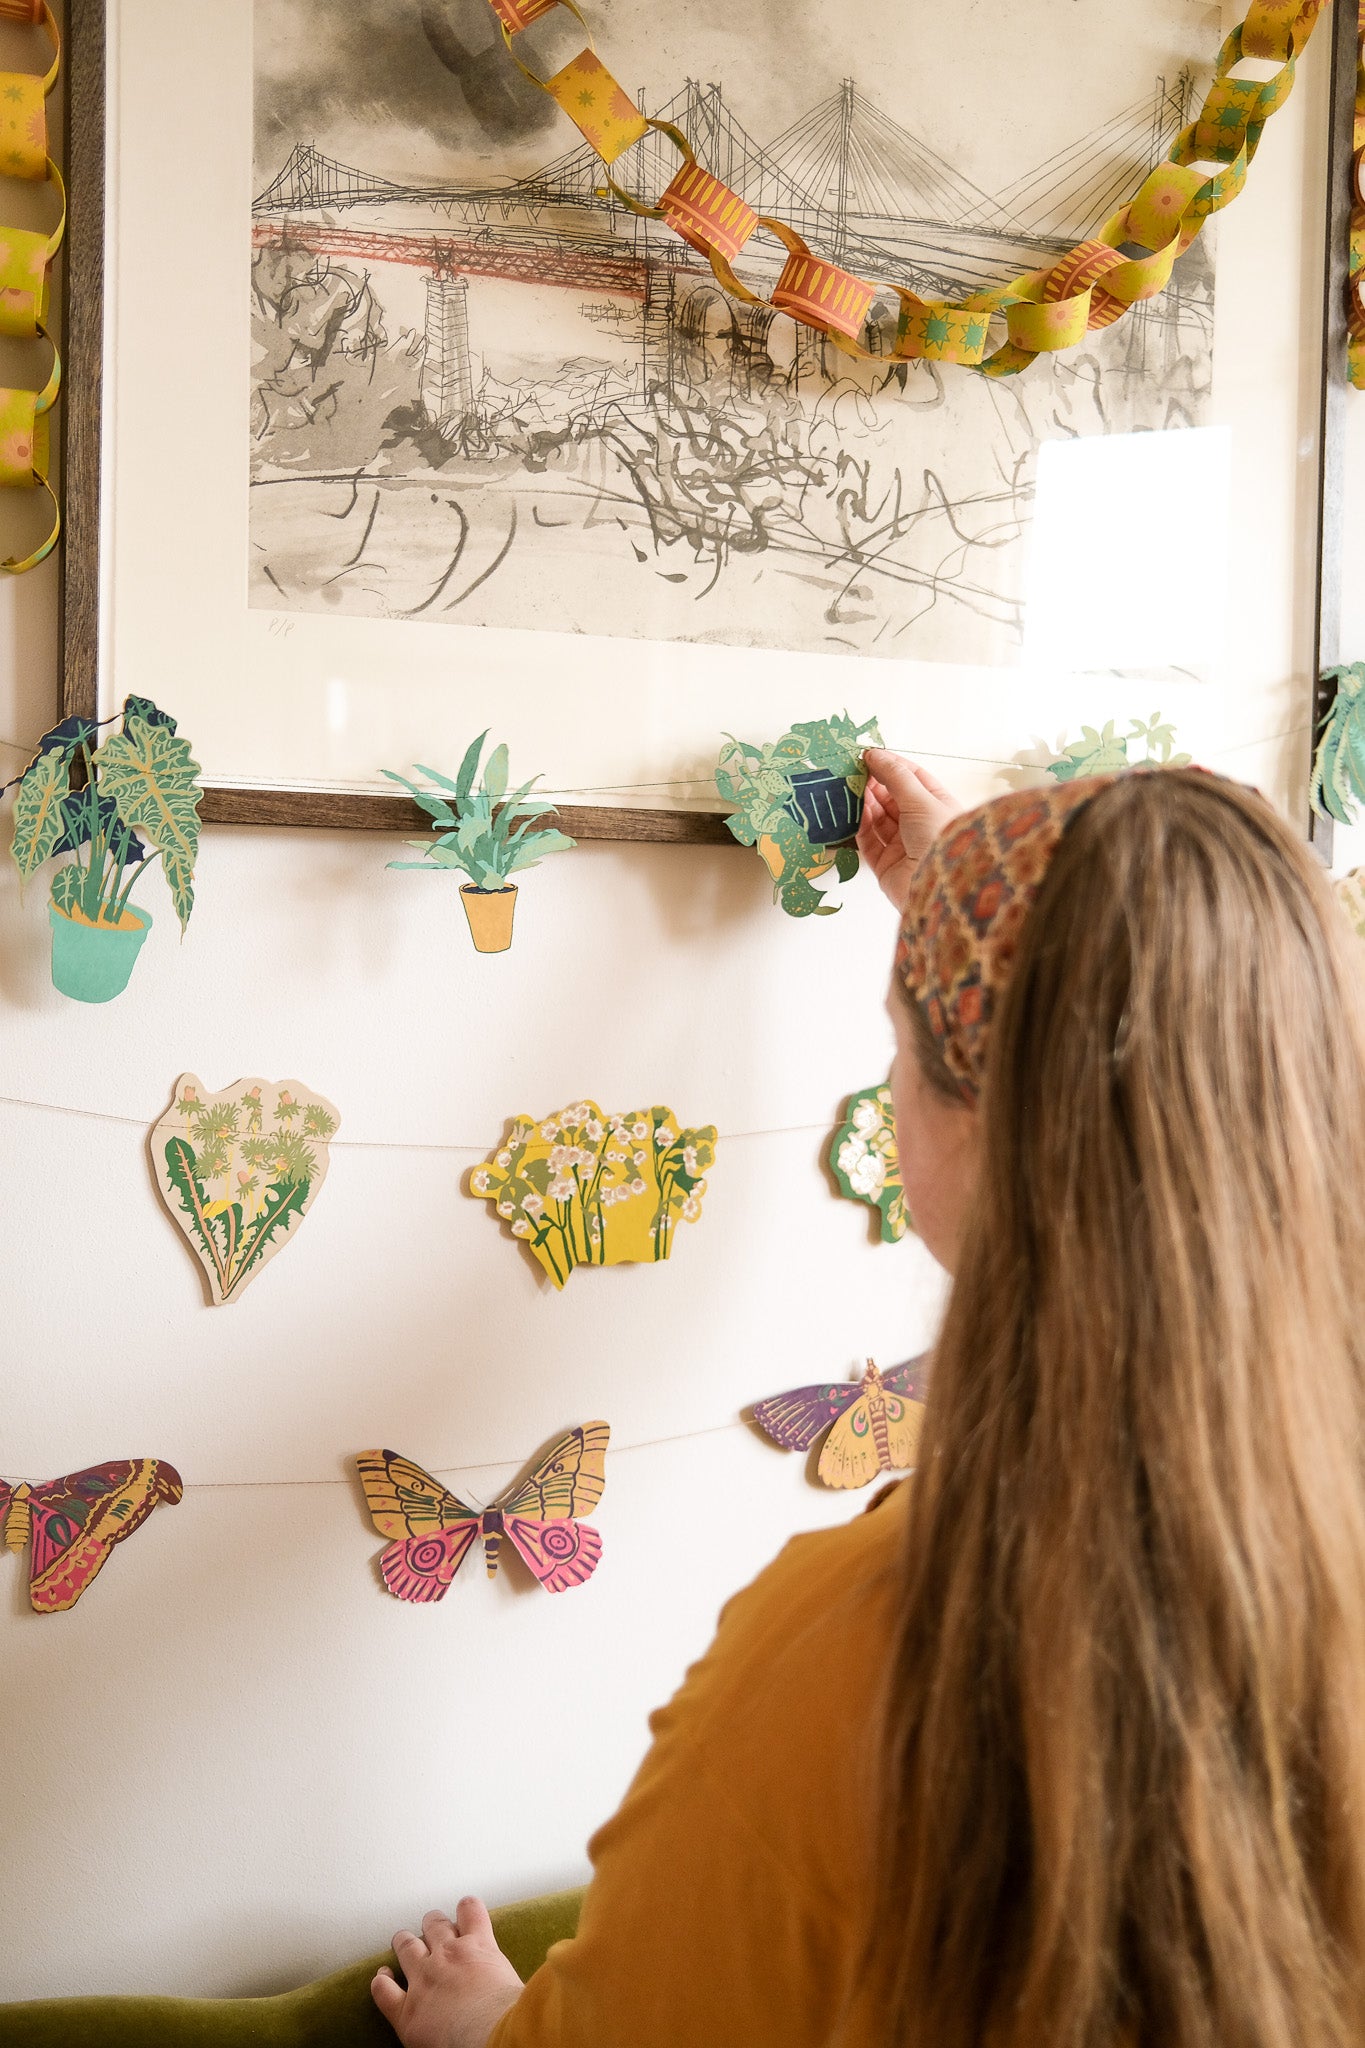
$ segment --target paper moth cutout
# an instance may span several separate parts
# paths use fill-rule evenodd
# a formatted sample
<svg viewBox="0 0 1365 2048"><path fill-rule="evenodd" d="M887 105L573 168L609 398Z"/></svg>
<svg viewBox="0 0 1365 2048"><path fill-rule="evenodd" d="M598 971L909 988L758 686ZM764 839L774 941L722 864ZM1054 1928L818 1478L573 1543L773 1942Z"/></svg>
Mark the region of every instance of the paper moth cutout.
<svg viewBox="0 0 1365 2048"><path fill-rule="evenodd" d="M836 1490L863 1487L880 1473L912 1469L921 1431L928 1362L927 1354L881 1373L870 1358L859 1382L807 1386L754 1403L753 1417L766 1434L785 1449L807 1452L823 1430L830 1429L816 1467L821 1483Z"/></svg>
<svg viewBox="0 0 1365 2048"><path fill-rule="evenodd" d="M670 1256L677 1222L699 1220L707 1171L715 1163L716 1127L683 1129L673 1111L661 1105L610 1116L594 1102L584 1099L541 1121L525 1115L514 1120L503 1146L470 1174L469 1193L494 1204L498 1215L525 1244L558 1289L576 1267L663 1260Z"/></svg>
<svg viewBox="0 0 1365 2048"><path fill-rule="evenodd" d="M830 1164L842 1195L878 1209L882 1242L895 1242L904 1237L910 1225L900 1173L891 1092L888 1084L859 1091L850 1098L843 1120L836 1132L830 1150Z"/></svg>
<svg viewBox="0 0 1365 2048"><path fill-rule="evenodd" d="M602 1549L599 1532L576 1518L592 1513L605 1487L604 1461L610 1435L608 1423L598 1420L569 1430L527 1478L516 1482L491 1505L481 1509L467 1505L414 1462L388 1449L361 1452L356 1461L372 1520L379 1533L393 1539L379 1558L386 1589L401 1601L426 1604L443 1598L470 1547L481 1538L488 1577L496 1575L504 1533L540 1584L551 1593L582 1585L597 1567Z"/></svg>
<svg viewBox="0 0 1365 2048"><path fill-rule="evenodd" d="M162 1197L207 1274L212 1306L233 1302L296 1231L327 1175L330 1142L341 1121L334 1106L293 1079L277 1083L250 1076L216 1092L208 1091L195 1074L183 1074L176 1085L173 1104L152 1129L150 1144L154 1172Z"/></svg>
<svg viewBox="0 0 1365 2048"><path fill-rule="evenodd" d="M4 1548L18 1552L31 1538L30 1603L40 1614L70 1610L110 1557L113 1547L133 1534L160 1503L177 1504L184 1493L180 1476L172 1466L160 1460L136 1459L106 1463L38 1485L0 1481L0 1526Z"/></svg>
<svg viewBox="0 0 1365 2048"><path fill-rule="evenodd" d="M847 713L822 720L797 723L772 743L759 744L727 736L714 774L718 793L735 808L725 823L739 844L756 847L774 883L774 899L790 916L832 915L840 906L825 902L814 881L832 874L845 883L857 872L859 861L853 842L860 823L867 773L861 757L866 746L883 744L875 717L857 726Z"/></svg>

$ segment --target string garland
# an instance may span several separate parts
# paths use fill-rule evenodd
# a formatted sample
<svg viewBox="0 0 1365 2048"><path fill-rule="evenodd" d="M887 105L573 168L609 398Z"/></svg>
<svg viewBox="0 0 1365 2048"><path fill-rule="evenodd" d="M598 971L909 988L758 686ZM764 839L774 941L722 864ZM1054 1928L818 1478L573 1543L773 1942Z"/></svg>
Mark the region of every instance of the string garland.
<svg viewBox="0 0 1365 2048"><path fill-rule="evenodd" d="M959 300L923 299L899 284L869 281L813 253L801 235L779 218L761 214L699 163L684 133L674 123L644 116L596 54L590 27L575 0L489 0L510 56L524 76L556 102L607 167L653 130L678 148L682 165L654 204L637 198L608 175L605 187L632 213L662 222L707 260L721 288L741 303L787 314L848 355L864 360L951 363L998 377L1016 375L1042 354L1069 348L1165 289L1177 259L1191 246L1206 221L1240 194L1266 122L1290 97L1297 57L1309 40L1326 0L1256 0L1217 53L1214 79L1196 120L1183 129L1129 204L1111 216L1096 233L1047 266ZM588 45L550 78L541 78L516 54L515 38L561 5L588 34ZM788 254L778 282L766 301L741 281L731 266L760 228L777 239ZM878 301L895 299L899 310L891 347L869 347L861 337ZM1231 75L1246 59L1273 62L1278 69L1264 82Z"/></svg>

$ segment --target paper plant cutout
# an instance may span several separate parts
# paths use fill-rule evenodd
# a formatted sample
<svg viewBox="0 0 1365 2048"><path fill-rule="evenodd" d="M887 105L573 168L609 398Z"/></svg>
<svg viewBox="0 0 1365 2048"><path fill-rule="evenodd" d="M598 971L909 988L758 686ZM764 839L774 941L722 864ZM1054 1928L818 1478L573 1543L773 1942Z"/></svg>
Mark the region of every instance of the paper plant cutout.
<svg viewBox="0 0 1365 2048"><path fill-rule="evenodd" d="M1122 771L1133 767L1188 766L1193 759L1188 753L1174 753L1175 727L1162 721L1158 712L1148 721L1132 720L1128 735L1116 736L1114 720L1108 720L1101 731L1083 726L1081 739L1067 745L1046 764L1048 774L1060 781ZM1144 752L1139 759L1130 750L1141 741Z"/></svg>
<svg viewBox="0 0 1365 2048"><path fill-rule="evenodd" d="M906 1471L913 1466L920 1437L928 1359L923 1356L880 1373L870 1358L858 1383L810 1385L754 1403L753 1417L766 1434L785 1449L808 1451L823 1430L830 1429L817 1463L817 1476L827 1488L846 1489L864 1486L880 1472Z"/></svg>
<svg viewBox="0 0 1365 2048"><path fill-rule="evenodd" d="M842 1195L878 1209L882 1242L895 1242L903 1238L910 1225L900 1174L890 1087L886 1084L857 1092L850 1098L844 1120L834 1135L829 1161Z"/></svg>
<svg viewBox="0 0 1365 2048"><path fill-rule="evenodd" d="M1348 826L1354 822L1357 804L1365 798L1365 661L1324 671L1322 681L1334 679L1338 686L1330 708L1322 722L1322 731L1313 765L1309 795L1314 809L1321 815Z"/></svg>
<svg viewBox="0 0 1365 2048"><path fill-rule="evenodd" d="M845 883L858 871L858 855L852 843L860 822L867 775L861 758L865 746L882 744L876 718L856 726L846 713L826 720L796 724L772 744L758 745L728 736L714 775L718 792L736 808L726 825L741 845L756 847L773 878L775 899L790 916L833 915L839 906L826 903L813 883L833 871Z"/></svg>
<svg viewBox="0 0 1365 2048"><path fill-rule="evenodd" d="M599 1564L602 1545L597 1531L575 1517L589 1515L600 1499L605 1485L604 1461L610 1435L608 1423L599 1420L568 1430L527 1478L513 1483L492 1505L481 1509L467 1505L414 1462L386 1449L363 1452L356 1460L371 1517L379 1534L391 1538L379 1561L386 1589L400 1600L424 1604L442 1599L475 1539L482 1539L488 1577L496 1575L504 1533L540 1584L551 1593L582 1585Z"/></svg>
<svg viewBox="0 0 1365 2048"><path fill-rule="evenodd" d="M470 1175L469 1193L494 1203L497 1213L521 1239L559 1289L576 1267L657 1261L670 1257L677 1222L698 1220L706 1187L705 1174L714 1163L717 1133L713 1126L684 1130L673 1112L662 1105L609 1116L594 1101L582 1100L541 1121L524 1115L515 1120L502 1147Z"/></svg>
<svg viewBox="0 0 1365 2048"><path fill-rule="evenodd" d="M547 855L574 848L577 842L551 826L532 830L531 825L556 809L551 799L530 796L539 775L508 793L509 759L506 744L492 749L476 788L481 750L488 734L486 729L467 749L454 780L427 766L416 769L436 788L427 788L392 770L382 772L408 789L416 802L442 829L439 838L407 842L424 853L423 860L389 862L391 868L464 873L468 878L460 893L475 948L482 952L500 952L510 948L517 891L512 875L537 865Z"/></svg>
<svg viewBox="0 0 1365 2048"><path fill-rule="evenodd" d="M107 1463L35 1486L0 1481L0 1529L5 1549L18 1552L31 1537L30 1598L33 1609L43 1614L71 1609L109 1558L115 1545L133 1534L160 1503L176 1504L182 1499L182 1481L173 1467L161 1460L135 1459Z"/></svg>
<svg viewBox="0 0 1365 2048"><path fill-rule="evenodd" d="M154 1171L163 1199L206 1272L213 1306L234 1301L299 1227L325 1178L329 1161L328 1146L339 1125L339 1111L298 1082L244 1078L219 1091L209 1092L195 1074L181 1075L172 1104L152 1130L150 1144Z"/></svg>
<svg viewBox="0 0 1365 2048"><path fill-rule="evenodd" d="M1356 868L1344 875L1333 878L1331 887L1357 936L1365 939L1365 869Z"/></svg>

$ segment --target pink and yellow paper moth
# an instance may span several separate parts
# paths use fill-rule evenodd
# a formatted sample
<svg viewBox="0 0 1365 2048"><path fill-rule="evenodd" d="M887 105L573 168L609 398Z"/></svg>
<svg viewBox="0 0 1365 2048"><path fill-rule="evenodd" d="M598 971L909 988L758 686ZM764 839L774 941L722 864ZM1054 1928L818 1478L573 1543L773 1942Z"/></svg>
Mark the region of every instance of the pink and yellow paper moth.
<svg viewBox="0 0 1365 2048"><path fill-rule="evenodd" d="M18 1552L31 1537L30 1598L32 1607L41 1614L71 1609L110 1557L114 1546L134 1533L160 1503L178 1504L184 1492L179 1474L163 1460L135 1459L107 1463L37 1485L0 1481L0 1530L5 1548Z"/></svg>
<svg viewBox="0 0 1365 2048"><path fill-rule="evenodd" d="M470 1507L414 1462L386 1448L360 1453L356 1460L371 1518L379 1534L392 1539L380 1558L380 1571L389 1592L403 1601L426 1603L442 1599L476 1537L482 1539L488 1577L496 1575L504 1533L540 1584L551 1593L584 1584L599 1563L602 1547L599 1532L576 1518L593 1512L605 1485L604 1461L610 1434L607 1422L594 1421L567 1431L526 1479L515 1482L498 1500L484 1508Z"/></svg>
<svg viewBox="0 0 1365 2048"><path fill-rule="evenodd" d="M880 1473L912 1469L919 1442L927 1377L928 1354L881 1372L870 1358L859 1382L821 1384L800 1388L754 1403L753 1417L765 1433L784 1448L801 1451L810 1449L823 1429L830 1429L816 1467L821 1483L837 1489L862 1487Z"/></svg>

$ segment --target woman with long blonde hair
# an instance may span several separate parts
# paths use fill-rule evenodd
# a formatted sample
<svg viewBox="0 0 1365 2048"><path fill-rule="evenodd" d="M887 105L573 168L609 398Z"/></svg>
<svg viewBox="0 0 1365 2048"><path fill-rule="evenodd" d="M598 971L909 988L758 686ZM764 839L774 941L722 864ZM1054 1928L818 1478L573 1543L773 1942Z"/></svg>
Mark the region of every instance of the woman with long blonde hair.
<svg viewBox="0 0 1365 2048"><path fill-rule="evenodd" d="M899 1043L893 1085L906 1194L921 1236L956 1277L934 1358L917 1476L844 1528L798 1539L725 1614L715 1645L654 1724L656 1741L620 1811L592 1844L596 1871L579 1930L522 1989L471 1899L394 1942L407 1987L381 1973L374 1998L409 2048L1360 2048L1365 2021L1365 1011L1354 939L1308 852L1257 795L1200 772L1162 771L1013 794L956 819L946 794L896 757L876 753L861 846L904 916L890 1000Z"/></svg>

